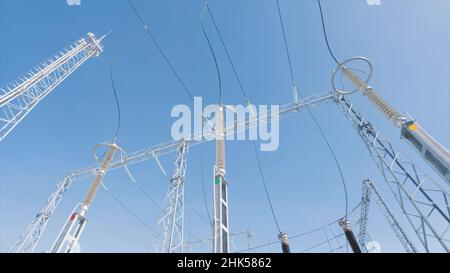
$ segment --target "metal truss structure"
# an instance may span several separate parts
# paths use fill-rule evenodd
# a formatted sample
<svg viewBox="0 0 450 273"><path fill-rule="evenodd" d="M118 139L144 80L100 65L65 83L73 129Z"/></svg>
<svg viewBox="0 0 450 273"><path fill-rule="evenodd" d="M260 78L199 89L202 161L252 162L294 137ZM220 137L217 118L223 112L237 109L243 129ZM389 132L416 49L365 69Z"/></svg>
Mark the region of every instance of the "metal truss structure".
<svg viewBox="0 0 450 273"><path fill-rule="evenodd" d="M255 243L253 236L250 230L245 230L243 231L230 233L229 237L230 241L230 254L238 250L236 247L236 242L239 240L241 244L243 236L246 240L247 249L248 253L254 253ZM185 248L190 250L188 252L192 252L193 248L196 247L195 249L202 249L203 252L205 248L206 249L211 250L213 247L213 241L210 237L206 239L201 239L193 241L189 241L185 243Z"/></svg>
<svg viewBox="0 0 450 273"><path fill-rule="evenodd" d="M225 134L237 130L245 130L255 125L259 122L270 122L271 115L278 115L284 117L308 107L327 101L334 100L346 117L354 127L368 149L370 155L374 160L384 179L386 184L394 195L406 219L412 228L425 252L429 252L439 249L449 253L449 249L450 209L448 202L449 194L445 189L424 173L409 159L403 154L395 149L392 144L379 133L368 120L355 110L354 105L344 96L330 91L316 96L307 98L299 102L294 102L280 107L279 113L268 112L241 122L237 121L231 126L225 128ZM59 183L56 191L47 202L45 206L28 227L24 236L19 239L11 250L15 252L28 252L33 251L46 226L49 219L60 202L63 195L74 181L78 178L90 177L98 172L98 167L89 167L71 173ZM158 157L178 150L183 140L164 143L127 155L125 160L121 158L114 159L108 168L114 169L151 159L158 159ZM202 138L198 135L194 135L190 140L186 140L186 144L190 146L212 140Z"/></svg>
<svg viewBox="0 0 450 273"><path fill-rule="evenodd" d="M421 244L425 252L429 252L433 250L438 249L449 252L450 207L448 203L449 193L441 186L426 174L404 154L394 149L393 145L376 130L371 123L367 120L355 109L353 104L345 96L341 95L336 98L336 103L353 126L363 141L369 151L370 156L373 158L387 185L395 197L402 211Z"/></svg>
<svg viewBox="0 0 450 273"><path fill-rule="evenodd" d="M92 33L88 33L86 38L82 38L61 52L32 69L26 76L21 77L16 81L7 85L4 89L0 89L0 143L25 117L30 111L52 91L65 79L89 58L99 56L103 49L100 43L105 36L98 39Z"/></svg>
<svg viewBox="0 0 450 273"><path fill-rule="evenodd" d="M27 228L24 234L19 237L9 251L12 252L33 252L46 227L49 220L58 206L64 194L77 179L81 179L93 176L98 173L98 166L87 167L70 173L59 182L55 190L44 206ZM110 170L152 159L158 160L158 157L177 151L183 141L182 139L177 141L171 141L156 145L143 150L128 154L125 158L118 157L113 160L109 167ZM308 106L311 107L331 100L336 95L332 92L326 92L318 95L306 98L299 102L294 102L281 106L278 115L281 117L286 117L293 113L296 113ZM237 131L247 129L257 124L257 122L265 121L270 122L272 113L268 112L260 115L252 119L250 118L244 121L236 121L233 125L225 127L225 133L232 131L234 127ZM186 140L186 144L191 146L211 140L202 138L198 135L193 135L190 140Z"/></svg>
<svg viewBox="0 0 450 273"><path fill-rule="evenodd" d="M64 194L72 184L75 181L76 177L74 174L70 174L65 177L57 184L56 189L47 201L45 206L36 215L33 221L29 225L26 229L25 233L18 238L13 245L9 250L10 253L17 253L22 252L29 253L34 251L41 236L46 227L50 217L59 204Z"/></svg>
<svg viewBox="0 0 450 273"><path fill-rule="evenodd" d="M359 227L358 242L363 252L368 252L366 245L368 230L367 232L368 218L369 213L370 197L370 188L364 183L363 182L362 191L360 217L358 223L359 223Z"/></svg>
<svg viewBox="0 0 450 273"><path fill-rule="evenodd" d="M359 238L359 241L362 248L367 252L366 240L367 236L367 231L368 209L370 202L370 195L373 191L376 201L379 207L390 226L407 253L415 253L417 252L416 248L412 242L408 237L406 233L385 202L382 197L380 193L376 188L373 182L368 179L364 179L363 182L362 204L361 227L360 225L361 231Z"/></svg>
<svg viewBox="0 0 450 273"><path fill-rule="evenodd" d="M158 252L173 253L177 252L182 253L184 248L183 232L184 222L184 184L186 169L188 150L188 145L186 141L182 141L177 150L177 154L173 165L174 167L174 172L171 179L168 191L164 200L164 205L162 209L162 215L157 224L158 228L153 240L153 244Z"/></svg>

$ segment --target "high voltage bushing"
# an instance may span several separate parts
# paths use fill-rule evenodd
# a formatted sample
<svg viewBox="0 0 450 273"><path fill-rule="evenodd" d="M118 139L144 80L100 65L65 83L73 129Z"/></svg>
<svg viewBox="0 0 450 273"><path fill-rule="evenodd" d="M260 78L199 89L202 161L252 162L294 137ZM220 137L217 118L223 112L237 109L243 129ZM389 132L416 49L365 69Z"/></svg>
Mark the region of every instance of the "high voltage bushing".
<svg viewBox="0 0 450 273"><path fill-rule="evenodd" d="M450 184L450 152L429 134L413 119L408 120L400 114L369 86L368 83L372 75L372 65L370 61L363 57L354 57L338 64L337 68L333 71L332 78L332 86L335 91L343 95L354 93L359 90L397 127L401 128L401 136L409 142L412 146L421 156L446 182ZM362 61L367 64L369 70L366 79L361 79L352 72L352 68L346 65L353 61ZM336 89L335 80L336 76L339 71L355 85L356 89L349 91Z"/></svg>
<svg viewBox="0 0 450 273"><path fill-rule="evenodd" d="M351 247L353 252L356 253L360 253L362 252L360 247L352 230L351 231L350 223L349 221L345 219L342 219L339 221L339 225L343 230L348 242Z"/></svg>
<svg viewBox="0 0 450 273"><path fill-rule="evenodd" d="M342 94L347 94L355 92L358 90L362 92L387 118L393 122L396 127L401 127L404 122L405 122L405 118L401 115L391 106L378 95L368 84L372 74L372 65L368 59L361 57L355 57L347 60L339 64L338 68L333 72L332 82L334 90L335 90ZM363 61L367 63L369 67L369 72L366 79L362 80L349 69L346 65L348 63L355 60L359 60ZM356 87L358 89L348 92L349 91L340 90L335 87L334 80L337 71L341 71Z"/></svg>
<svg viewBox="0 0 450 273"><path fill-rule="evenodd" d="M281 232L280 233L278 236L279 241L280 240L282 248L282 252L285 253L290 253L290 249L288 241L288 237L287 233Z"/></svg>
<svg viewBox="0 0 450 273"><path fill-rule="evenodd" d="M228 184L225 178L226 171L225 168L225 145L224 138L225 140L224 121L224 105L220 104L219 107L216 119L215 131L216 141L216 158L214 174L213 193L213 238L213 253L229 253L229 234L228 211Z"/></svg>
<svg viewBox="0 0 450 273"><path fill-rule="evenodd" d="M77 205L59 234L51 249L51 252L61 252L70 253L76 251L79 245L78 243L83 230L87 221L86 214L100 186L102 185L104 177L111 163L115 153L118 149L122 154L122 160L126 160L125 152L115 143L103 143L95 146L93 152L97 162L99 159L94 151L101 146L107 146L108 150L105 155L100 167L94 180L90 186L84 200L81 204Z"/></svg>

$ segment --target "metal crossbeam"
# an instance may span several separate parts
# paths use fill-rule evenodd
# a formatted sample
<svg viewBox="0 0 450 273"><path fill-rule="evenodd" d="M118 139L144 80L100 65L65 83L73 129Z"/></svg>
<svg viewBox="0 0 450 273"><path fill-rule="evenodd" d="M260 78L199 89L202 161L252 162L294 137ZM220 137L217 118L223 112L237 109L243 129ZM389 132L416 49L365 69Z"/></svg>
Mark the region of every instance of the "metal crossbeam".
<svg viewBox="0 0 450 273"><path fill-rule="evenodd" d="M21 235L9 252L33 252L40 237L44 231L48 221L59 204L62 197L75 180L90 177L97 174L98 167L93 166L72 172L59 183L55 191L35 218L25 231L24 235ZM182 141L171 141L160 144L129 154L124 158L117 158L110 164L109 169L115 169L152 159L158 160L158 157L176 151ZM313 106L329 101L335 97L334 92L324 92L324 93L306 98L299 102L294 102L281 106L279 112L280 117L286 117L291 114L296 113L308 106ZM270 122L271 112L261 114L254 120L249 119L239 122L237 120L233 126L237 131L241 130L245 130L249 128L259 121L263 120ZM186 143L190 146L208 141L211 139L201 138L197 135L193 135L191 139ZM224 129L227 133L232 131L231 126Z"/></svg>

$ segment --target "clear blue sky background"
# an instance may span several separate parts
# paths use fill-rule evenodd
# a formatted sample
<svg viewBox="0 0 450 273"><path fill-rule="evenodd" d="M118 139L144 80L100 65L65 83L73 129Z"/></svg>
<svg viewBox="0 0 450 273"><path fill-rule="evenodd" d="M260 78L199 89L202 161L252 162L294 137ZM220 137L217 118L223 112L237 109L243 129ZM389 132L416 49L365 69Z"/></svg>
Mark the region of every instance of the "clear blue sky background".
<svg viewBox="0 0 450 273"><path fill-rule="evenodd" d="M89 32L99 35L114 30L104 42L105 52L98 58L89 60L43 101L32 112L1 145L0 249L5 252L34 217L61 178L70 171L95 164L90 152L94 145L111 138L116 122L116 111L109 79L109 67L116 52L143 29L126 1L82 0L82 6L68 6L64 0L40 1L0 0L0 82L2 86L22 75L34 66ZM402 1L382 0L381 6L368 6L365 0L323 1L330 42L338 58L343 59L358 55L367 56L374 64L373 87L402 113L409 112L438 140L450 148L450 18L450 1ZM262 152L262 162L274 206L282 229L292 235L318 227L342 216L344 209L344 197L337 170L327 149L308 115L303 112L281 121L280 146L276 152ZM256 104L284 104L291 100L289 71L274 1L216 1L209 2L251 101ZM119 60L115 70L123 117L119 141L127 151L131 152L170 140L171 109L176 103L192 104L147 36L143 35ZM150 1L134 1L138 9L189 88L206 103L217 103L217 82L214 65L201 31L199 17L203 1ZM296 81L303 95L311 95L330 89L330 76L334 65L325 47L317 3L311 0L297 1L281 1ZM227 146L230 222L231 232L251 230L257 244L276 240L277 232L269 211L250 142L229 142ZM89 220L81 241L82 250L92 252L147 251L152 233L128 214L101 189L89 212ZM350 208L358 203L361 195L361 179L368 176L375 181L398 216L399 208L382 182L381 177L362 142L335 105L328 102L314 109L341 162L348 185ZM153 227L160 212L130 184L123 170L115 170L107 174L105 181L114 193ZM71 210L82 199L91 179L76 182L66 195L49 223L37 250L48 250ZM434 174L399 137L399 132L359 93L350 96L362 112L388 137L432 175ZM153 160L130 167L139 182L153 198L161 202L167 189L167 182ZM200 146L190 150L186 182L186 197L197 211L206 217L201 191ZM206 26L219 58L223 79L224 101L229 104L243 103L243 99L210 21ZM403 251L377 207L372 205L368 229L373 238L381 243L383 251ZM185 221L187 241L210 237L211 230L205 221L186 206ZM206 190L209 206L212 202L213 143L204 144ZM291 250L300 251L325 239L320 233L291 240ZM161 159L169 172L174 153ZM279 244L259 249L259 251L280 251ZM237 249L247 246L245 238L236 238ZM328 251L327 245L316 250Z"/></svg>

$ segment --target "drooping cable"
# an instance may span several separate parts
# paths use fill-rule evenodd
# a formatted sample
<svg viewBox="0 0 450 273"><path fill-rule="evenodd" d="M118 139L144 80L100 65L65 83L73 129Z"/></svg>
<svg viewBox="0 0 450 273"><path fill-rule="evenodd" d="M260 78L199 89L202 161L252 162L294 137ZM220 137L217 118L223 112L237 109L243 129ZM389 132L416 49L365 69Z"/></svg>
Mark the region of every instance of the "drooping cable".
<svg viewBox="0 0 450 273"><path fill-rule="evenodd" d="M143 25L144 29L154 44L174 75L181 86L182 86L183 90L189 97L193 102L195 105L196 103L194 97L192 93L188 88L173 65L152 33L149 27L145 22L135 6L132 1L133 0L128 0L128 2L134 13L142 25ZM202 120L203 124L208 123L209 123L209 120L202 114Z"/></svg>
<svg viewBox="0 0 450 273"><path fill-rule="evenodd" d="M304 253L309 251L313 249L323 245L329 243L331 240L340 238L341 237L345 235L342 233L340 234L328 239L321 242L308 248L301 251L298 253Z"/></svg>
<svg viewBox="0 0 450 273"><path fill-rule="evenodd" d="M228 60L231 66L238 83L241 91L247 103L249 103L249 100L246 93L240 78L238 74L229 52L226 46L223 38L216 22L213 15L211 9L210 11L209 5L206 5L207 9L208 12L218 35L225 52Z"/></svg>
<svg viewBox="0 0 450 273"><path fill-rule="evenodd" d="M336 63L337 64L339 64L339 62L337 58L335 56L331 48L329 43L328 36L327 34L325 25L323 12L320 0L317 0L317 1L319 8L321 18L321 22L323 34L325 39L328 50L331 56Z"/></svg>
<svg viewBox="0 0 450 273"><path fill-rule="evenodd" d="M294 236L289 236L289 238L290 240L308 235L322 230L325 228L338 222L341 219L339 219L322 226L309 230L308 231L293 235ZM238 251L236 253L244 252L248 251L253 250L264 247L279 243L279 240L275 241L259 245L249 248Z"/></svg>
<svg viewBox="0 0 450 273"><path fill-rule="evenodd" d="M234 75L240 87L243 96L247 103L251 103L250 102L247 96L244 88L233 62L220 31L220 30L208 5L206 3L206 7L220 39L222 46L224 49L225 53L234 73ZM261 164L259 154L256 147L255 142L254 145L255 156L257 160L258 168L259 172L265 192L267 202L268 202L274 222L278 231L281 233L281 231L275 212L268 189L266 181Z"/></svg>
<svg viewBox="0 0 450 273"><path fill-rule="evenodd" d="M127 0L130 5L136 16L144 27L144 29L153 42L157 48L159 52L166 62L182 87L185 93L194 101L194 97L181 78L170 61L160 45L150 30L149 26L147 25L143 19L133 3L132 0Z"/></svg>
<svg viewBox="0 0 450 273"><path fill-rule="evenodd" d="M103 188L113 199L115 201L126 211L128 212L128 214L134 218L149 230L154 233L155 231L153 228L140 217L130 208L119 198L108 188L106 187L105 183L101 183Z"/></svg>
<svg viewBox="0 0 450 273"><path fill-rule="evenodd" d="M134 37L130 40L126 46L122 48L116 53L110 66L110 81L114 96L116 104L117 112L117 124L113 139L114 141L115 142L119 133L121 125L121 110L117 92L117 88L115 83L114 78L113 70L118 60L126 50L128 50L140 37L143 32L141 31Z"/></svg>
<svg viewBox="0 0 450 273"><path fill-rule="evenodd" d="M254 149L257 160L257 162L261 179L263 183L264 188L266 197L271 210L271 213L276 226L279 233L281 233L281 230L275 213L274 208L272 204L271 198L269 193L261 164L259 155L256 144L257 143L253 142Z"/></svg>
<svg viewBox="0 0 450 273"><path fill-rule="evenodd" d="M208 44L211 54L213 58L217 74L218 80L219 100L220 104L222 105L223 100L222 95L222 88L221 75L217 59L212 45L206 31L203 23L203 19L204 13L206 10L208 6L208 2L206 1L205 0L205 4L200 16L200 22L203 34Z"/></svg>
<svg viewBox="0 0 450 273"><path fill-rule="evenodd" d="M157 202L145 191L137 181L130 171L128 167L125 165L123 166L127 174L130 179L130 182L140 191L141 191L146 198L148 200L157 208L160 210L161 210L161 208Z"/></svg>
<svg viewBox="0 0 450 273"><path fill-rule="evenodd" d="M332 146L329 141L311 109L308 104L306 107L310 115L313 120L315 125L318 129L324 142L325 142L334 160L340 176L344 193L345 203L345 219L347 219L348 211L348 195L346 183L341 166ZM281 25L286 51L288 58L289 68L291 72L291 80L295 88L295 82L293 74L292 64L290 60L290 54L288 49L288 45L286 35L282 18L282 15L278 1L276 0L278 10L278 14L280 18Z"/></svg>
<svg viewBox="0 0 450 273"><path fill-rule="evenodd" d="M280 7L279 2L280 1L276 0L278 15L282 29L282 32L284 41L285 49L286 51L289 64L290 74L292 82L294 83L294 78L292 64L289 49L287 41L287 37L285 31L285 29L282 16Z"/></svg>
<svg viewBox="0 0 450 273"><path fill-rule="evenodd" d="M302 237L307 235L324 229L336 224L337 223L343 218L341 217L327 224L301 233L289 236L290 240L297 238ZM235 252L238 253L244 252L248 251L268 246L279 243L278 239L277 241L274 241L267 243L259 245L249 248L237 251ZM349 211L350 214L354 212L359 208L361 207L362 201L360 201L357 205L353 207L351 211ZM336 237L333 233L331 234L335 237Z"/></svg>

